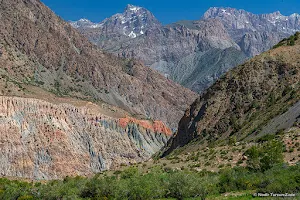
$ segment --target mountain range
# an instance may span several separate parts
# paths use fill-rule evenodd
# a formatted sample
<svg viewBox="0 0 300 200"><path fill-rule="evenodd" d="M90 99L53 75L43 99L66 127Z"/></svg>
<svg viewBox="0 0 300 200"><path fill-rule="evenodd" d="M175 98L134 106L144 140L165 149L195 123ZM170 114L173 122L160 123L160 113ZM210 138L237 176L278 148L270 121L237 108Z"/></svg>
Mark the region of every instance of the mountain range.
<svg viewBox="0 0 300 200"><path fill-rule="evenodd" d="M199 20L191 21L181 21L166 25L162 25L154 16L151 12L144 8L132 5L128 5L123 12L112 16L99 23L93 23L87 19L83 19L76 22L69 22L97 46L120 57L133 58L140 60L146 65L158 71L165 76L186 87L191 89L196 92L201 93L211 85L222 75L230 69L242 63L246 60L269 49L284 38L300 30L300 19L298 14L293 14L289 16L284 16L277 12L266 14L257 15L240 9L211 7Z"/></svg>
<svg viewBox="0 0 300 200"><path fill-rule="evenodd" d="M188 105L198 96L191 91L175 83L137 61L122 59L105 52L92 44L69 24L57 16L47 7L38 0L17 1L3 0L0 5L1 14L0 19L0 86L1 90L0 111L0 146L1 150L0 155L1 160L0 171L2 176L11 176L24 177L32 179L46 179L61 178L67 175L86 175L114 168L119 165L139 162L149 159L152 154L162 148L177 127L177 123Z"/></svg>
<svg viewBox="0 0 300 200"><path fill-rule="evenodd" d="M175 149L186 145L193 141L194 145L215 144L227 144L231 137L238 141L252 141L266 135L274 135L286 130L299 127L300 117L300 111L299 107L300 99L300 74L299 76L300 47L299 40L300 34L298 31L296 34L282 41L273 49L263 53L248 61L232 70L221 78L211 87L202 94L190 107L180 121L177 133L171 138L163 155L167 155ZM295 133L299 133L298 128Z"/></svg>
<svg viewBox="0 0 300 200"><path fill-rule="evenodd" d="M131 165L150 160L155 153L165 156L192 146L205 148L211 145L223 145L233 138L238 142L253 141L258 137L277 133L292 128L299 133L299 92L300 34L295 32L299 27L298 14L286 17L278 13L263 15L254 15L245 11L226 8L212 8L206 12L201 20L178 22L164 26L146 9L128 4L124 13L115 15L98 24L85 20L68 23L56 15L39 0L2 0L0 6L0 174L5 177L18 177L39 180L60 179L66 176L87 176L107 170L114 170L123 165ZM272 47L272 49L256 56L255 55ZM282 38L290 34L295 34L283 40Z"/></svg>

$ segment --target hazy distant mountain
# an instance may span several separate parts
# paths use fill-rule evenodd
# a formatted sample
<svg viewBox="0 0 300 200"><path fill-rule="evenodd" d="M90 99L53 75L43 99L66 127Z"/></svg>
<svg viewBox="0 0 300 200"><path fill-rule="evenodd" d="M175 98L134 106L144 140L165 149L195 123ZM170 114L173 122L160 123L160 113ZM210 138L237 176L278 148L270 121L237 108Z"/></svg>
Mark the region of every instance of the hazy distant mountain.
<svg viewBox="0 0 300 200"><path fill-rule="evenodd" d="M175 23L167 26L162 26L154 16L153 14L144 8L128 5L123 14L117 14L109 18L98 24L84 23L79 22L72 22L72 25L77 28L93 42L106 51L112 52L121 57L140 59L147 65L179 83L196 91L201 92L215 81L218 77L229 69L245 60L246 56L240 51L240 47L232 40L223 25L219 20L203 20L192 22L187 21ZM224 63L220 63L218 58L223 54L226 49L231 49L226 51L229 58ZM234 55L227 52L234 51ZM194 72L200 73L196 77ZM212 51L214 49L220 51Z"/></svg>
<svg viewBox="0 0 300 200"><path fill-rule="evenodd" d="M230 69L240 64L248 58L267 50L282 39L292 34L297 30L300 30L298 14L294 14L288 17L282 15L278 12L264 15L256 15L242 10L238 10L230 8L210 8L204 15L201 20L191 21L180 21L163 27L154 16L149 11L144 8L128 5L124 13L115 15L98 24L82 23L78 27L78 22L72 26L76 27L94 43L106 51L111 52L121 57L140 59L148 66L157 70L167 77L197 92L202 92L214 82L223 74Z"/></svg>

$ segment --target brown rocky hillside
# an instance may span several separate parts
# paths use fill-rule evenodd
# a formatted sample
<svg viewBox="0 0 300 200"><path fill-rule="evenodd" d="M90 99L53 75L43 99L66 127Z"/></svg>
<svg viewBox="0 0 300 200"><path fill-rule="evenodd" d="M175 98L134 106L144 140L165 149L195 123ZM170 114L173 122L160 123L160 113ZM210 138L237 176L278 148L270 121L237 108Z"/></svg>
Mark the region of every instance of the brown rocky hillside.
<svg viewBox="0 0 300 200"><path fill-rule="evenodd" d="M299 67L300 59L300 48L299 33L296 34L282 41L271 50L253 58L244 64L236 68L228 73L219 80L194 102L186 112L179 124L178 131L170 141L165 154L167 154L176 148L183 146L194 140L202 144L209 143L226 143L230 138L234 137L238 140L250 140L255 137L264 134L274 134L281 129L285 129L291 127L293 123L299 120L300 112L296 105L292 110L288 110L300 100L300 91L299 87L300 75ZM282 114L285 114L284 117L275 118ZM268 129L273 131L269 133ZM275 127L273 123L277 123Z"/></svg>
<svg viewBox="0 0 300 200"><path fill-rule="evenodd" d="M0 0L0 140L0 176L11 177L20 177L32 179L54 179L78 175L89 175L105 170L109 170L122 165L129 165L147 160L164 146L172 133L171 128L176 128L176 124L186 108L196 97L194 93L174 83L155 71L133 60L124 60L104 52L92 44L69 25L57 16L38 0Z"/></svg>
<svg viewBox="0 0 300 200"><path fill-rule="evenodd" d="M62 96L69 96L105 102L117 106L126 110L133 114L143 116L149 118L162 120L170 126L174 128L186 108L196 97L194 93L167 79L158 73L144 66L138 62L127 60L122 60L112 55L105 53L92 44L75 30L69 24L58 17L49 9L38 0L32 0L26 1L18 0L14 1L2 0L0 7L1 12L0 21L0 73L19 84L33 84Z"/></svg>

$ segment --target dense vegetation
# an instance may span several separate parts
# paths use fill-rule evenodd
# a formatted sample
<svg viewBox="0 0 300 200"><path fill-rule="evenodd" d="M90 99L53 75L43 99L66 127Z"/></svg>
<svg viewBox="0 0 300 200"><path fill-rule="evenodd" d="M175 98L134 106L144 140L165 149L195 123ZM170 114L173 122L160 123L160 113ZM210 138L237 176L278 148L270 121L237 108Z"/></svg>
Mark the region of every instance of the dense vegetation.
<svg viewBox="0 0 300 200"><path fill-rule="evenodd" d="M219 195L228 192L248 191L281 193L299 193L300 189L300 165L290 166L282 163L282 144L274 140L270 140L257 145L246 152L249 157L247 167L236 167L232 169L223 169L217 173L205 171L198 172L191 170L173 170L167 167L159 166L155 166L147 173L142 173L138 167L132 167L122 171L117 171L112 175L107 175L106 173L98 174L91 178L76 177L72 178L68 177L63 180L55 180L44 183L31 183L14 180L0 179L0 199L15 199L19 200L32 199L121 199L141 200L170 198L177 199L193 198L200 199L205 199L209 196Z"/></svg>
<svg viewBox="0 0 300 200"><path fill-rule="evenodd" d="M16 199L20 200L31 199L126 199L139 200L150 199L173 198L178 199L191 198L204 199L208 196L229 192L249 190L254 190L258 192L289 193L298 193L300 189L300 165L290 167L283 165L278 165L264 172L254 172L241 167L223 170L218 173L204 172L180 171L173 171L165 169L154 168L150 173L144 174L139 173L138 168L131 168L124 171L117 175L112 176L98 175L90 179L81 177L67 178L61 181L51 181L46 184L36 183L29 183L4 179L0 179L0 199Z"/></svg>

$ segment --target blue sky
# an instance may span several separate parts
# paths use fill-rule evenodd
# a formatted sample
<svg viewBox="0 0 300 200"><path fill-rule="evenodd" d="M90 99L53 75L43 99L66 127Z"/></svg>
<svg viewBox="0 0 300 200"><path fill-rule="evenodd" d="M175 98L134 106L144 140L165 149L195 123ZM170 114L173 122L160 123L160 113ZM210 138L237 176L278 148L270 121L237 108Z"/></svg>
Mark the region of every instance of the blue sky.
<svg viewBox="0 0 300 200"><path fill-rule="evenodd" d="M57 14L66 20L77 20L81 18L86 18L91 20L94 22L99 22L112 15L123 11L127 4L131 4L144 7L151 11L163 24L166 24L180 20L192 20L199 19L208 8L216 6L231 7L242 9L258 14L274 12L279 10L282 14L287 15L294 13L300 13L300 0L223 0L41 0Z"/></svg>

